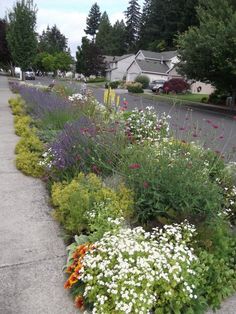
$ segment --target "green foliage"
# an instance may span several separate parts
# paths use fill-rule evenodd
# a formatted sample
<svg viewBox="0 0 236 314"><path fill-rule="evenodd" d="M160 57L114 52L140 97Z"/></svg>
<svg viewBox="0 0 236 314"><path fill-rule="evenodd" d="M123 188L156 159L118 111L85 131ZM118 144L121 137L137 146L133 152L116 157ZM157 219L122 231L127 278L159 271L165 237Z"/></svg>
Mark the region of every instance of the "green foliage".
<svg viewBox="0 0 236 314"><path fill-rule="evenodd" d="M128 90L128 92L133 93L142 93L144 92L142 86L142 84L137 82L135 83L131 83L126 85Z"/></svg>
<svg viewBox="0 0 236 314"><path fill-rule="evenodd" d="M196 13L196 7L199 1L193 0L168 0L168 6L166 0L145 0L144 5L143 13L141 19L139 37L139 48L145 49L153 51L172 50L175 46L175 38L178 33L182 33L187 30L189 26L195 25L197 24Z"/></svg>
<svg viewBox="0 0 236 314"><path fill-rule="evenodd" d="M90 35L94 37L95 36L100 24L101 16L100 9L97 3L94 3L91 8L88 16L86 21L87 25L86 29L84 30L86 34Z"/></svg>
<svg viewBox="0 0 236 314"><path fill-rule="evenodd" d="M105 69L104 58L99 48L94 41L90 41L87 37L83 37L82 39L82 43L81 47L78 47L78 51L76 53L76 60L77 58L76 67L76 71L83 74L88 77L91 75L100 76L98 75L104 74L103 73Z"/></svg>
<svg viewBox="0 0 236 314"><path fill-rule="evenodd" d="M229 238L230 242L228 252L223 256L219 256L219 254L210 253L203 250L199 252L199 276L198 280L200 284L199 289L199 293L201 297L205 299L208 305L215 310L219 308L222 301L228 297L235 292L236 288L236 274L235 269L236 261L235 256L236 244L234 238Z"/></svg>
<svg viewBox="0 0 236 314"><path fill-rule="evenodd" d="M16 165L17 169L23 172L24 174L35 177L40 177L42 176L44 172L42 166L40 165L40 161L41 161L39 153L36 153L25 150L21 150L17 156L16 157Z"/></svg>
<svg viewBox="0 0 236 314"><path fill-rule="evenodd" d="M42 34L39 39L39 43L38 47L40 51L40 52L45 53L51 54L51 55L62 52L65 52L67 48L67 39L60 31L55 24L51 29L48 25L47 30L42 32Z"/></svg>
<svg viewBox="0 0 236 314"><path fill-rule="evenodd" d="M180 70L184 74L189 78L211 83L221 90L226 90L230 92L236 93L236 84L235 86L236 76L235 69L236 65L235 60L236 46L231 44L236 40L235 30L236 26L236 12L227 0L212 0L208 1L200 1L200 5L197 11L200 25L197 27L192 27L185 33L179 37L179 53L181 57Z"/></svg>
<svg viewBox="0 0 236 314"><path fill-rule="evenodd" d="M52 187L52 199L53 203L56 207L55 212L55 216L63 225L65 229L69 234L74 235L83 231L86 232L95 231L95 237L100 235L109 228L109 223L107 220L108 217L114 218L123 216L127 218L132 212L133 199L132 198L132 192L122 185L118 187L116 191L113 190L103 185L102 181L94 174L90 174L87 176L81 173L70 182L72 183L54 183ZM94 220L96 216L98 220ZM102 217L105 220L102 222ZM100 226L98 221L102 224Z"/></svg>
<svg viewBox="0 0 236 314"><path fill-rule="evenodd" d="M18 96L14 98L10 98L9 101L8 100L10 106L12 110L12 113L17 116L21 116L25 115L25 105L23 99L19 96Z"/></svg>
<svg viewBox="0 0 236 314"><path fill-rule="evenodd" d="M28 134L25 134L25 136L23 136L17 144L15 149L15 153L18 154L22 154L20 153L25 152L38 153L39 156L43 155L42 154L44 149L44 145L43 144L37 136L32 132Z"/></svg>
<svg viewBox="0 0 236 314"><path fill-rule="evenodd" d="M9 67L10 63L12 62L12 58L10 53L9 48L7 41L6 35L7 31L7 21L4 19L0 19L0 67Z"/></svg>
<svg viewBox="0 0 236 314"><path fill-rule="evenodd" d="M109 48L110 54L114 56L114 55L119 56L125 54L126 50L127 50L126 43L126 28L125 24L123 20L119 21L117 20L115 24L113 26L111 32L111 37L109 45Z"/></svg>
<svg viewBox="0 0 236 314"><path fill-rule="evenodd" d="M25 1L19 1L14 5L12 10L8 15L9 21L9 25L7 29L7 40L10 50L11 54L16 65L20 66L24 72L32 63L36 55L37 47L37 41L35 28L36 26L36 7L31 0L27 0Z"/></svg>
<svg viewBox="0 0 236 314"><path fill-rule="evenodd" d="M222 191L216 182L212 181L210 172L211 166L206 166L208 164L202 152L196 148L184 145L179 142L160 143L159 148L149 146L134 146L125 153L120 164L125 180L128 185L135 193L135 204L137 219L142 222L152 226L162 223L180 222L186 219L192 223L198 225L214 217L220 212L222 201Z"/></svg>
<svg viewBox="0 0 236 314"><path fill-rule="evenodd" d="M120 86L120 81L113 81L105 84L105 88L109 88L110 86L111 89L115 89L118 88L119 84Z"/></svg>
<svg viewBox="0 0 236 314"><path fill-rule="evenodd" d="M29 130L30 122L31 124L32 120L29 116L17 116L19 115L15 116L14 121L15 131L16 135L21 136Z"/></svg>
<svg viewBox="0 0 236 314"><path fill-rule="evenodd" d="M142 84L142 88L144 89L148 88L150 81L149 77L148 77L144 75L140 75L136 77L135 82L137 82Z"/></svg>
<svg viewBox="0 0 236 314"><path fill-rule="evenodd" d="M137 0L130 0L128 6L127 10L125 11L126 23L126 41L128 48L129 52L136 48L135 47L137 42L139 29L140 23L140 19L141 15L140 10L140 6Z"/></svg>
<svg viewBox="0 0 236 314"><path fill-rule="evenodd" d="M106 82L106 78L104 77L97 77L95 78L91 78L86 81L86 83L101 83L99 82L103 83L101 82Z"/></svg>
<svg viewBox="0 0 236 314"><path fill-rule="evenodd" d="M109 18L106 12L104 12L101 17L101 18L97 34L96 35L96 44L99 48L103 55L110 55L111 53L110 45L111 43L112 37L111 39L112 33L111 35L112 27L110 23Z"/></svg>

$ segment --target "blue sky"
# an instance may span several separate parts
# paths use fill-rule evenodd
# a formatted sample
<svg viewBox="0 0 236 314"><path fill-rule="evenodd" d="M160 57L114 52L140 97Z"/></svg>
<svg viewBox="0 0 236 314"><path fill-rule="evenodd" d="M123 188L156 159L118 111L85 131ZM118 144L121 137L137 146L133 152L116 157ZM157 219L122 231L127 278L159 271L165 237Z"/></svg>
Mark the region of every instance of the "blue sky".
<svg viewBox="0 0 236 314"><path fill-rule="evenodd" d="M34 0L38 7L37 24L37 29L39 33L49 25L56 24L61 31L66 36L73 55L75 55L76 47L80 44L82 36L85 35L83 30L86 26L86 18L92 5L96 1L92 0ZM97 0L97 2L100 7L101 12L107 11L112 24L118 19L124 19L124 15L123 13L127 8L129 0ZM6 11L11 8L15 0L0 0L0 17L4 17ZM139 0L139 4L142 5L143 0Z"/></svg>

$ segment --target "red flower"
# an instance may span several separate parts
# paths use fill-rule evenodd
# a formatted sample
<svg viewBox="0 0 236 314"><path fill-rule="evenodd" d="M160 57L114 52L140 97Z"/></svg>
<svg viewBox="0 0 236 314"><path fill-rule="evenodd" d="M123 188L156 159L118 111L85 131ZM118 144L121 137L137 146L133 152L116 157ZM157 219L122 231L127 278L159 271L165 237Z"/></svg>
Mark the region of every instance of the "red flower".
<svg viewBox="0 0 236 314"><path fill-rule="evenodd" d="M144 181L143 186L146 190L149 186L149 183L146 181Z"/></svg>
<svg viewBox="0 0 236 314"><path fill-rule="evenodd" d="M77 308L82 309L84 308L84 301L82 296L77 296L75 300L75 305Z"/></svg>
<svg viewBox="0 0 236 314"><path fill-rule="evenodd" d="M213 122L210 120L206 120L207 123L211 124Z"/></svg>
<svg viewBox="0 0 236 314"><path fill-rule="evenodd" d="M128 167L131 169L137 169L141 168L141 165L137 163L133 163L135 164L132 164Z"/></svg>
<svg viewBox="0 0 236 314"><path fill-rule="evenodd" d="M183 131L187 129L185 127L181 127L180 126L179 130Z"/></svg>
<svg viewBox="0 0 236 314"><path fill-rule="evenodd" d="M212 127L216 129L220 128L219 127L218 125L213 124Z"/></svg>

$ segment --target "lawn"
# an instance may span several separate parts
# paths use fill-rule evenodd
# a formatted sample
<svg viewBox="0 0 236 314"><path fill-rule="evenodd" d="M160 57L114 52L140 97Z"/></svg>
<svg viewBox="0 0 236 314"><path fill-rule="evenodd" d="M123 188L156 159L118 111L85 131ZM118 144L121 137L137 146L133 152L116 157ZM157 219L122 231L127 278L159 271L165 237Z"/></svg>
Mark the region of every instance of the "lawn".
<svg viewBox="0 0 236 314"><path fill-rule="evenodd" d="M209 96L206 94L185 94L175 95L171 94L165 95L164 94L160 95L152 94L153 95L147 94L145 94L145 96L147 95L155 98L158 99L162 100L163 99L171 101L177 101L192 102L196 102L201 103L202 98L207 97Z"/></svg>

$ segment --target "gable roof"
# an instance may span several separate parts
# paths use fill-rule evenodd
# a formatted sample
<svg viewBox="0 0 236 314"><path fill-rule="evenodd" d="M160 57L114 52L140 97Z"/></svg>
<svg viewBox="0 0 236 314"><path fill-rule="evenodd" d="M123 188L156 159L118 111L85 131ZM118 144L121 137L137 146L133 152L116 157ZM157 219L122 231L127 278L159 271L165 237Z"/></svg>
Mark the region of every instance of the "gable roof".
<svg viewBox="0 0 236 314"><path fill-rule="evenodd" d="M125 54L127 55L117 56L104 56L104 61L107 63L111 63L120 61L129 57L134 56L133 54Z"/></svg>
<svg viewBox="0 0 236 314"><path fill-rule="evenodd" d="M150 60L137 60L137 59L135 60L140 68L143 72L160 73L166 74L169 69L169 67L164 63L158 62L160 61Z"/></svg>
<svg viewBox="0 0 236 314"><path fill-rule="evenodd" d="M146 59L163 60L167 61L168 60L172 59L173 57L177 56L177 51L172 51L156 52L149 51L143 50L141 50L137 53L141 52L145 58Z"/></svg>

